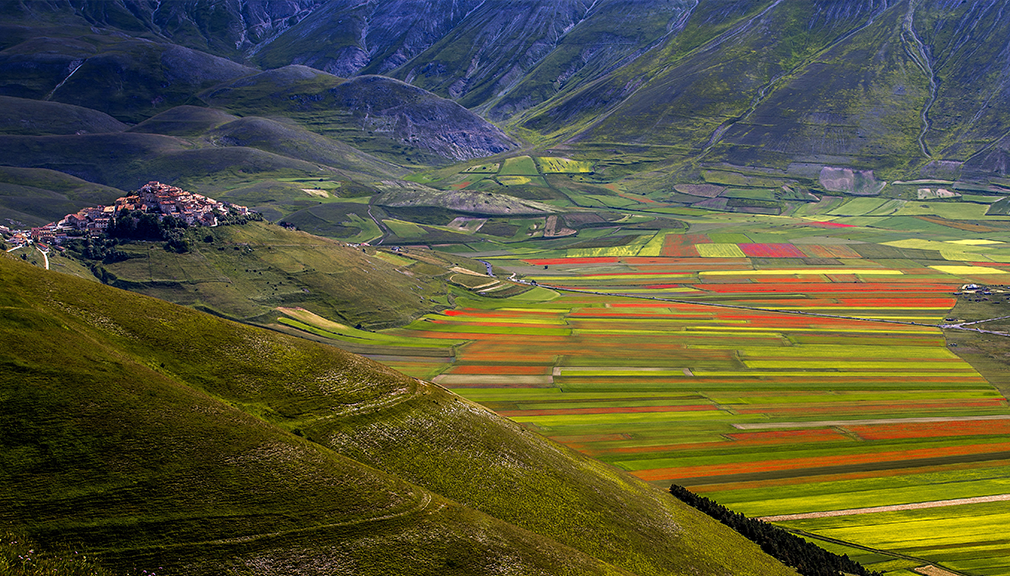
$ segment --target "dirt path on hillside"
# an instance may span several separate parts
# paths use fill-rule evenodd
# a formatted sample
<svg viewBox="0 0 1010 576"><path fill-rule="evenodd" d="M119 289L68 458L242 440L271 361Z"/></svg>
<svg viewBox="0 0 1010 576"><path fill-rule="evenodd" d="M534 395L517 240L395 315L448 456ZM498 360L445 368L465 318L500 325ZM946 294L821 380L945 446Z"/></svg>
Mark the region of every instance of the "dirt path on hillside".
<svg viewBox="0 0 1010 576"><path fill-rule="evenodd" d="M770 522L811 519L876 513L933 508L1005 501L1010 501L1010 493L988 496L932 501L899 505L882 506L807 513L802 513L762 517L758 519Z"/></svg>

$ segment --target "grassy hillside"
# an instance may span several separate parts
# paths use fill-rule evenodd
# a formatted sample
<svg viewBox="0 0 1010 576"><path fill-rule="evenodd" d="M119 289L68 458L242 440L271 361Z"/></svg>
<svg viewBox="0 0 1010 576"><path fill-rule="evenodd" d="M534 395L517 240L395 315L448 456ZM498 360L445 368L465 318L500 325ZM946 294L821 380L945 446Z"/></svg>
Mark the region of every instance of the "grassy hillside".
<svg viewBox="0 0 1010 576"><path fill-rule="evenodd" d="M83 107L37 100L0 96L0 134L37 135L95 133L120 132L128 126L106 114Z"/></svg>
<svg viewBox="0 0 1010 576"><path fill-rule="evenodd" d="M59 219L84 207L111 203L125 193L117 188L92 183L54 170L31 168L0 167L0 223L10 226L39 226Z"/></svg>
<svg viewBox="0 0 1010 576"><path fill-rule="evenodd" d="M235 324L166 303L53 273L2 257L0 267L8 281L2 299L0 388L4 398L0 459L0 520L42 543L68 540L115 570L165 570L180 574L255 573L259 574L520 573L577 574L791 574L730 531L625 474L564 449L446 391L327 346Z"/></svg>
<svg viewBox="0 0 1010 576"><path fill-rule="evenodd" d="M343 243L259 222L251 222L244 225L197 229L190 232L191 249L188 253L178 254L164 250L161 243L143 242L118 245L117 249L128 255L130 259L113 263L94 263L103 269L106 281L116 286L187 305L200 307L229 317L250 320L260 317L271 319L277 307L302 307L322 316L354 326L359 324L366 328L378 328L404 324L422 314L447 307L445 284L435 278L450 268L421 267L413 260L403 260L400 265L387 262L375 254L347 246Z"/></svg>

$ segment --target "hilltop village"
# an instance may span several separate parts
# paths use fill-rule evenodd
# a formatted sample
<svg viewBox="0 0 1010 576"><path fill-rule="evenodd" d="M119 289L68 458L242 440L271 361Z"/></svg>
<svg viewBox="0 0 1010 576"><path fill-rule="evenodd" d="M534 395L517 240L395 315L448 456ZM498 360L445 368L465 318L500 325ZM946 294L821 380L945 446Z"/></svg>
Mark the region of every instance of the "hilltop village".
<svg viewBox="0 0 1010 576"><path fill-rule="evenodd" d="M13 241L24 243L28 241L59 244L71 237L97 236L106 232L117 216L124 212L138 211L157 215L159 221L169 217L175 218L187 226L217 226L219 217L231 214L242 216L250 214L247 207L223 202L155 181L151 181L129 196L118 198L113 205L84 208L75 213L66 215L61 221L31 228L29 234L13 232Z"/></svg>

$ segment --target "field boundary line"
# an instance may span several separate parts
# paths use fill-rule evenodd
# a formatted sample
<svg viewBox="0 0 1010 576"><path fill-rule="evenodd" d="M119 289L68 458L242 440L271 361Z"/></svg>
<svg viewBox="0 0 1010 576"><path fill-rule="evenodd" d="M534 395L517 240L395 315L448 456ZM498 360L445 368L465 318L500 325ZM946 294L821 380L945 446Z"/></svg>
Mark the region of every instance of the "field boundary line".
<svg viewBox="0 0 1010 576"><path fill-rule="evenodd" d="M817 512L788 514L761 517L757 519L769 522L814 519L898 511L902 511L943 507L1006 501L1010 501L1010 494L995 495L931 501L896 505L890 505Z"/></svg>

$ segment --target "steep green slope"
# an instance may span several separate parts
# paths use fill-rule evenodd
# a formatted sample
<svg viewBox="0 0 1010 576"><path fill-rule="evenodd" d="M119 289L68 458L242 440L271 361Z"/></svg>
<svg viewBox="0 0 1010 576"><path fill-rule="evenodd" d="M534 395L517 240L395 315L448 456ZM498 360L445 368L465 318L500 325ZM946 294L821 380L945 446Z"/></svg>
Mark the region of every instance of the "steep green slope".
<svg viewBox="0 0 1010 576"><path fill-rule="evenodd" d="M288 574L492 573L503 566L521 573L595 574L618 573L591 557L478 512L289 433L258 416L267 397L253 391L277 378L310 394L334 416L383 409L417 393L416 381L332 348L229 323L157 301L49 273L3 258L0 267L10 284L2 294L0 395L3 399L0 445L0 520L44 543L70 542L112 569L187 574L255 573ZM240 382L242 400L231 394L231 379Z"/></svg>
<svg viewBox="0 0 1010 576"><path fill-rule="evenodd" d="M962 3L951 6L913 5L913 32L925 48L925 57L920 58L926 74L935 77L934 99L926 111L926 123L923 140L928 151L944 159L961 161L986 153L995 147L995 143L1010 134L1010 90L1010 66L1005 58L1010 48L1010 23L1005 16L1006 5L999 3Z"/></svg>
<svg viewBox="0 0 1010 576"><path fill-rule="evenodd" d="M870 120L889 122L885 114L859 111L858 107L876 85L887 89L880 76L891 72L893 48L880 56L884 61L867 66L866 56L888 38L859 31L879 29L885 24L872 25L885 17L878 8L849 2L846 7L813 1L788 3L755 1L726 6L716 3L698 6L681 34L601 82L538 114L524 126L546 132L565 131L586 122L589 126L576 137L576 142L623 142L673 146L675 154L696 155L719 141L733 149L720 156L746 165L751 159L737 149L765 151L788 144L805 150L805 155L860 153L838 145L838 135L826 138L823 132L841 131L844 138ZM917 119L917 107L905 98L898 113ZM748 120L770 132L746 139ZM900 12L892 7L886 26L900 26ZM907 137L903 146L879 151L885 154L908 151ZM916 78L901 77L910 91ZM810 124L812 134L794 133ZM838 44L841 55L829 51ZM871 142L879 147L880 137Z"/></svg>
<svg viewBox="0 0 1010 576"><path fill-rule="evenodd" d="M232 323L166 303L42 270L2 257L0 267L6 280L0 299L2 426L0 461L0 519L43 541L71 539L115 567L165 567L177 574L207 574L246 569L260 574L343 573L485 573L790 574L740 537L628 475L564 449L442 389L324 345Z"/></svg>
<svg viewBox="0 0 1010 576"><path fill-rule="evenodd" d="M413 58L459 23L467 14L485 2L481 0L460 0L433 2L426 0L395 0L373 3L348 3L336 2L308 6L306 12L298 16L299 21L273 39L256 49L253 57L260 65L270 68L296 63L304 64L340 76L349 76L357 74L383 74Z"/></svg>

